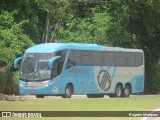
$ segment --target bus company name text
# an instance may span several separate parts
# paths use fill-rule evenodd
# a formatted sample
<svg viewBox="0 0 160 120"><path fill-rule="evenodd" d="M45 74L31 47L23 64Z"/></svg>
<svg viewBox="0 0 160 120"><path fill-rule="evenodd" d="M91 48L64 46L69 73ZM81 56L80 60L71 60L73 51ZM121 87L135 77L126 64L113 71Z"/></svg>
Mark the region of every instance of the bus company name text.
<svg viewBox="0 0 160 120"><path fill-rule="evenodd" d="M78 74L89 74L90 73L90 69L84 68L72 68L68 71L71 73Z"/></svg>

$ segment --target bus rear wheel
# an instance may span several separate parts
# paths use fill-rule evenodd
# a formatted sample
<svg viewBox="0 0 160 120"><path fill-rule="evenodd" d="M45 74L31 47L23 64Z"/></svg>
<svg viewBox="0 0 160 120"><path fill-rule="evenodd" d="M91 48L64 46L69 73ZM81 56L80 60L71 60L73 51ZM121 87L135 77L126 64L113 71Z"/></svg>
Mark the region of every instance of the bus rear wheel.
<svg viewBox="0 0 160 120"><path fill-rule="evenodd" d="M62 95L62 98L71 98L71 97L73 93L73 87L71 85L67 85L65 91L64 95Z"/></svg>
<svg viewBox="0 0 160 120"><path fill-rule="evenodd" d="M122 85L118 84L120 85L117 85L115 93L115 97L120 98L122 97L123 93Z"/></svg>
<svg viewBox="0 0 160 120"><path fill-rule="evenodd" d="M44 98L46 96L42 95L36 95L36 98Z"/></svg>
<svg viewBox="0 0 160 120"><path fill-rule="evenodd" d="M123 91L123 97L127 97L126 98L130 96L131 91L131 87L128 85L126 85Z"/></svg>

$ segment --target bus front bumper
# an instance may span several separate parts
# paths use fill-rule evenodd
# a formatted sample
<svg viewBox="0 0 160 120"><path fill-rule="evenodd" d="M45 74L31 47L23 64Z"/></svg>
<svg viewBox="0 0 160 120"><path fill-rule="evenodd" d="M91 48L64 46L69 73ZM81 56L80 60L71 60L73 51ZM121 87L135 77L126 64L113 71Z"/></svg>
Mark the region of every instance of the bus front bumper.
<svg viewBox="0 0 160 120"><path fill-rule="evenodd" d="M29 94L34 95L38 94L49 95L53 95L62 94L62 92L60 88L55 84L55 82L46 81L44 82L28 82L20 81L19 84L19 93L22 94Z"/></svg>

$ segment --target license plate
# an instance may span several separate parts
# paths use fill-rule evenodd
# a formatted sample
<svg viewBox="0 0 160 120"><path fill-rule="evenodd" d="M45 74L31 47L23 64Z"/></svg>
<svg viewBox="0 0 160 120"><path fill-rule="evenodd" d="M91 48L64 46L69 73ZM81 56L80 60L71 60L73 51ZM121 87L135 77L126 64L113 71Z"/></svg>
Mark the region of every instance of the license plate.
<svg viewBox="0 0 160 120"><path fill-rule="evenodd" d="M30 93L35 93L37 91L35 90L30 90Z"/></svg>

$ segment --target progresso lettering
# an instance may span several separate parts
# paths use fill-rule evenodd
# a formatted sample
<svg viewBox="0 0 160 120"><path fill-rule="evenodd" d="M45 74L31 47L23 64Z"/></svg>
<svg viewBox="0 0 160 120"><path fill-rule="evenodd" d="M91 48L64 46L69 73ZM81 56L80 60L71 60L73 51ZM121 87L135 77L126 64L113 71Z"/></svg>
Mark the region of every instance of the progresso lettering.
<svg viewBox="0 0 160 120"><path fill-rule="evenodd" d="M90 73L90 69L84 68L72 68L68 71L75 74L89 74Z"/></svg>

